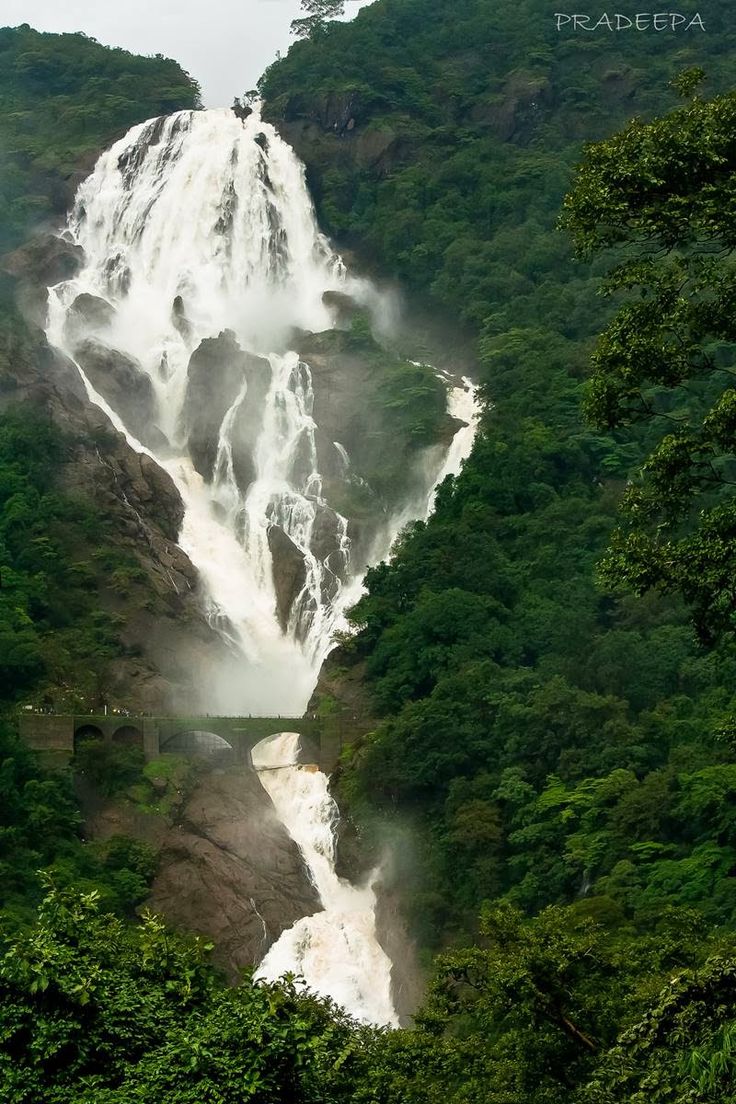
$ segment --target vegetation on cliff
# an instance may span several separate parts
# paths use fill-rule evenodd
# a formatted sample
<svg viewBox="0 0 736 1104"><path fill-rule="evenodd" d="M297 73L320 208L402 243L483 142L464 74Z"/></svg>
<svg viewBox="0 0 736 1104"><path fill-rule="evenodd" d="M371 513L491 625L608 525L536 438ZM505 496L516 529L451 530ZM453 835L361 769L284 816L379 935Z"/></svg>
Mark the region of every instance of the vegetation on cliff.
<svg viewBox="0 0 736 1104"><path fill-rule="evenodd" d="M37 336L18 314L10 282L3 277L0 283L0 716L28 699L40 704L48 691L75 709L99 698L103 674L111 658L123 654L118 616L100 608L99 589L102 580L111 593L126 596L140 573L137 561L122 549L109 517L94 503L61 487L59 476L80 445L94 449L103 444L72 430L63 432L48 410L28 402L19 384L32 368L43 378L52 370ZM177 64L162 58L142 58L104 47L83 35L42 35L27 26L0 29L0 254L8 251L46 220L59 220L72 195L75 173L120 130L157 113L197 105L199 90ZM0 911L7 931L29 920L42 891L37 871L44 868L60 884L98 890L105 907L128 915L145 896L156 859L147 847L121 839L99 846L82 843L79 807L69 779L45 773L16 735L10 720L0 720Z"/></svg>
<svg viewBox="0 0 736 1104"><path fill-rule="evenodd" d="M569 240L554 227L582 138L603 135L636 111L649 113L692 93L697 74L668 89L680 65L705 58L712 83L724 84L730 30L706 40L564 38L537 2L432 4L380 0L348 27L332 25L313 43L300 43L263 78L270 111L290 136L317 144L307 160L325 222L411 285L476 324L488 409L474 454L459 479L442 489L434 518L406 534L391 563L368 573L368 592L355 611L353 658L363 662L381 724L348 763L341 785L356 814L410 822L420 849L405 858L415 926L425 946L472 933L482 900L504 896L529 911L580 898L576 907L646 932L665 908L689 902L715 923L731 923L734 908L732 828L724 822L732 791L733 650L702 651L676 598L635 600L600 586L595 571L614 527L625 482L657 442L656 418L635 434L585 424L581 409L590 348L612 309L596 293L604 265L575 262ZM706 224L711 260L692 259L700 304L678 316L676 260L624 269L618 283L646 283L648 298L624 309L598 347L609 393L621 378L632 391L657 350L659 412L678 417L684 394L664 395L674 344L684 338L683 361L703 346L691 407L719 397L701 371L715 359L715 387L727 381L730 266L726 225L731 167L729 96L709 105L695 102L650 128L638 123L588 156L569 210L584 243L621 246L655 228L651 248L681 240L683 255ZM686 475L683 451L665 455L650 478L650 501L668 510L661 488L667 475L682 498ZM690 453L690 476L721 508L730 478L726 442L721 492L708 484L707 457ZM699 583L723 607L728 586L727 549L708 575L697 567ZM391 136L379 157L368 156L377 132ZM619 352L630 335L630 361ZM698 333L673 332L677 321Z"/></svg>
<svg viewBox="0 0 736 1104"><path fill-rule="evenodd" d="M67 208L82 170L103 147L132 125L153 116L199 105L199 88L177 63L161 56L140 57L121 49L110 49L81 33L71 35L41 34L26 24L16 28L0 27L0 254L14 247L43 221L58 220Z"/></svg>
<svg viewBox="0 0 736 1104"><path fill-rule="evenodd" d="M503 899L529 916L556 905L563 925L595 920L627 958L630 991L648 989L642 947L661 939L683 905L698 911L689 950L706 955L711 932L734 928L734 652L730 639L706 651L696 637L682 595L694 609L704 639L731 629L733 431L730 427L732 241L728 220L733 174L732 97L691 102L650 126L638 122L586 155L566 216L585 254L613 248L612 261L636 257L614 275L612 302L595 295L608 257L575 262L569 240L555 226L584 139L601 138L634 115L665 111L697 88L698 73L667 87L683 66L705 64L712 89L728 87L727 54L734 35L713 12L717 36L698 39L559 37L541 3L419 3L379 0L348 28L333 25L268 71L262 85L272 114L306 159L324 223L374 263L475 325L488 406L481 435L461 477L442 488L434 517L406 534L391 562L368 573L368 592L353 612L359 634L339 662L362 664L380 722L345 764L339 786L354 814L377 839L391 838L397 822L412 829L398 859L415 929L424 947L486 941L475 920L484 901ZM627 1027L582 1100L731 1100L734 1074L728 1059L730 1011L716 1011L728 965L692 977L674 972L671 991L645 1013L609 1005L613 1034ZM539 1074L555 1065L548 1057L501 1100L567 1100L586 1075L568 1063L553 1089ZM502 1027L520 994L507 991L484 1026L497 1063ZM641 468L602 580L597 577L628 480ZM588 405L596 423L587 425L581 410L595 334L602 330ZM681 1029L692 1051L664 1057L663 1040ZM465 996L473 993L470 950L456 973ZM655 414L630 433L622 427L635 413ZM601 1021L592 1033L596 1053L607 1046ZM691 1032L706 1007L703 1046ZM646 595L637 600L617 588L622 580ZM536 1013L549 1022L552 1001Z"/></svg>

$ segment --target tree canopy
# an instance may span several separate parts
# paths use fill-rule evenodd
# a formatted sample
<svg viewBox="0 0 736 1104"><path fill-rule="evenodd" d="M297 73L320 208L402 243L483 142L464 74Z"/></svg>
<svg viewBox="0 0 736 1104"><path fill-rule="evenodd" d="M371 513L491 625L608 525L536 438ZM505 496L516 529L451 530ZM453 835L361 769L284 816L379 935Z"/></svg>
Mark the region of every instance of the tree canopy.
<svg viewBox="0 0 736 1104"><path fill-rule="evenodd" d="M706 641L736 628L736 504L733 491L736 472L736 391L733 386L736 303L735 234L731 212L736 167L736 95L706 101L696 95L685 106L649 124L636 119L615 137L589 148L567 201L564 223L571 229L582 257L608 250L617 262L605 289L620 305L597 343L586 404L591 422L603 430L650 420L660 435L625 493L623 525L615 532L603 567L609 580L631 584L639 594L653 587L682 594L693 610L699 631ZM697 72L684 82L687 92L697 87Z"/></svg>

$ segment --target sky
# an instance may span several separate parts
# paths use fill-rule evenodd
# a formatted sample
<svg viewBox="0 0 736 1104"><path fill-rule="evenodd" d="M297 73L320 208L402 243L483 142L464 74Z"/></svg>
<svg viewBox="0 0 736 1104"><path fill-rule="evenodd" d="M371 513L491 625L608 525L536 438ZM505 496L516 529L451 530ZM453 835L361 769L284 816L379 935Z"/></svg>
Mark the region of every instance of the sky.
<svg viewBox="0 0 736 1104"><path fill-rule="evenodd" d="M285 53L293 39L289 32L290 22L301 15L299 0L0 0L0 26L27 23L41 31L67 32L82 31L107 45L119 46L136 53L149 54L160 53L176 59L201 84L206 107L229 106L234 97L253 87L267 65L275 58L277 51ZM351 17L370 0L346 0L346 16Z"/></svg>

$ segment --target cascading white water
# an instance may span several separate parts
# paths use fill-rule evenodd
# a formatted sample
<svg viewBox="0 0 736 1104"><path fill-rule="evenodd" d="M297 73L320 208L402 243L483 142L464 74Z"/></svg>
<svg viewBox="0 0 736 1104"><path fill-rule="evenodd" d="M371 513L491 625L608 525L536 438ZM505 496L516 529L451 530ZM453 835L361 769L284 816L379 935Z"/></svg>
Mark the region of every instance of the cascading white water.
<svg viewBox="0 0 736 1104"><path fill-rule="evenodd" d="M82 184L64 234L84 249L84 265L77 277L49 289L48 337L77 363L91 401L104 410L135 451L148 454L171 474L186 508L179 542L197 568L205 588L209 617L236 657L237 671L199 704L203 710L270 715L303 713L336 628L361 591L361 578L351 569L348 522L326 504L317 458L312 371L291 348L296 331L324 331L334 320L322 298L327 291L346 291L359 302L375 302L376 294L366 282L351 278L318 230L301 165L291 150L255 112L245 123L229 111L184 112L137 126L100 158L92 175ZM369 1022L396 1023L390 992L390 963L376 939L373 890L349 886L335 874L333 829L337 811L323 774L296 767L296 738L286 734L260 744L254 758L280 817L300 847L325 910L299 922L273 945L260 967L263 976L275 977L288 970L303 973L309 984ZM465 421L448 450L431 453L422 495L394 514L374 540L371 560L385 557L400 527L432 509L434 482L457 470L473 444L478 408L474 389L448 381L448 410ZM299 566L293 597L279 613L273 549L274 533ZM350 454L343 443L335 441L335 455L345 477L350 476Z"/></svg>
<svg viewBox="0 0 736 1104"><path fill-rule="evenodd" d="M187 510L179 540L203 578L211 622L246 663L202 707L232 712L298 714L305 708L335 629L360 582L351 571L347 520L326 505L318 472L311 371L288 346L294 332L330 329L334 318L322 300L326 291L347 291L359 302L376 296L367 283L349 276L317 226L300 161L256 111L244 122L227 110L179 113L138 125L101 157L90 177L81 185L65 234L84 249L85 264L78 276L49 290L48 336L79 364L90 398L106 411L134 449L147 452L171 473ZM278 610L272 542L281 533L281 551L299 559L299 584L286 609ZM374 544L374 558L385 556L399 527L427 510L413 502L391 520ZM449 454L468 450L473 437L458 433ZM316 533L326 516L333 529L329 549ZM120 375L116 391L108 386L111 362Z"/></svg>
<svg viewBox="0 0 736 1104"><path fill-rule="evenodd" d="M287 346L293 329L324 330L333 322L321 299L326 290L348 290L359 296L364 284L349 277L317 228L300 163L276 132L254 113L245 124L229 111L184 112L137 126L101 157L92 175L82 184L65 233L84 249L85 265L78 277L50 289L48 335L81 365L81 356L70 337L77 304L84 300L112 304L103 329L104 342L143 370L150 381L149 425L136 424L85 378L91 398L107 411L135 449L147 451L171 472L187 507L180 542L203 576L211 606L210 618L249 659L226 705L233 711L297 713L304 709L329 643L349 560L346 519L338 517L337 552L327 564L309 546L317 510L323 505L314 441L310 371ZM239 349L266 359L270 371L252 441L254 477L245 489L238 481L231 454L238 413L247 407L252 381L243 375L220 424L212 479L201 476L186 449L189 425L201 412L187 405L188 367L202 340L234 333ZM278 624L268 530L278 525L304 557L305 581L291 608L286 634Z"/></svg>
<svg viewBox="0 0 736 1104"><path fill-rule="evenodd" d="M371 887L356 888L338 877L335 870L335 828L338 817L337 806L329 793L327 776L315 768L298 766L299 734L285 732L262 741L253 749L252 758L262 784L270 796L281 820L299 847L325 910L303 919L283 933L264 958L255 976L274 981L288 972L303 976L307 984L322 995L329 996L361 1021L396 1026L398 1022L391 995L391 962L377 940L375 914L376 897Z"/></svg>

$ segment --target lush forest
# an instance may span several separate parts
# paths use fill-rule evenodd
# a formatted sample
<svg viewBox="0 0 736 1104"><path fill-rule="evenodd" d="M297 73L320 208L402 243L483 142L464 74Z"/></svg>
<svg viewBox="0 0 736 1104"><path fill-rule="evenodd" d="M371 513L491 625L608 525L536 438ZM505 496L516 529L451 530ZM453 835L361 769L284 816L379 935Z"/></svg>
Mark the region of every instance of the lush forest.
<svg viewBox="0 0 736 1104"><path fill-rule="evenodd" d="M697 102L661 124L655 182L646 177L651 144L644 127L591 151L569 201L568 228L578 235L579 256L557 222L583 139L604 135L637 111L647 115L695 94L701 74L670 84L694 60L707 65L711 88L728 82L729 31L709 12L722 33L702 41L564 39L535 3L414 4L383 0L347 27L332 25L267 72L262 86L274 112L287 120L317 117L331 95L348 96L358 129L391 131L397 138L395 163L370 166L346 155L347 134L320 147L321 164L310 164L324 221L337 235L364 245L367 256L477 326L479 357L488 406L479 442L461 477L443 488L434 518L408 532L392 562L368 573L368 593L352 615L361 632L342 653L342 662L363 663L380 725L345 767L341 792L379 836L403 822L410 830L405 860L415 929L427 947L472 934L481 902L501 896L530 913L552 903L575 902L574 909L647 931L669 906L694 905L715 925L733 921L735 851L725 818L734 796L731 733L734 654L729 642L704 649L683 601L693 589L656 577L651 560L638 568L626 530L615 537L605 583L598 568L617 521L623 487L658 439L657 421L676 416L684 391L662 399L636 431L601 412L606 379L632 379L621 350L629 342L642 364L673 359L676 306L665 316L665 288L679 290L677 262L660 275L654 271L658 249L701 245L701 259L722 258L708 288L697 292L708 303L730 290L729 231L708 217L728 193L730 99L700 113ZM660 392L693 381L701 405L722 392L731 359L727 324L690 327L688 351L704 350L691 372L640 367L641 383ZM582 408L594 337L629 291L643 284L650 294L643 307L622 310L600 341L588 422ZM635 226L636 196L656 196L660 220ZM728 441L722 448L720 487L701 484L704 496L729 496ZM700 173L682 189L673 169L688 155ZM630 264L599 297L602 274L625 256ZM698 215L687 203L707 183L711 207ZM663 479L649 464L648 496L664 498ZM705 169L701 135L723 131ZM616 588L629 578L647 597L635 598Z"/></svg>
<svg viewBox="0 0 736 1104"><path fill-rule="evenodd" d="M339 795L368 842L393 842L412 927L427 957L439 951L415 1029L389 1032L358 1028L330 1006L285 986L222 986L200 943L174 936L153 919L131 925L130 912L143 897L153 858L123 841L99 851L81 843L75 800L63 779L46 776L6 727L0 752L0 833L7 944L0 966L0 1086L11 1104L286 1101L385 1104L456 1101L477 1104L687 1104L736 1100L736 973L733 962L736 850L736 737L731 586L732 286L733 97L700 98L726 87L734 34L714 10L707 40L558 41L540 0L378 1L350 24L322 28L269 71L262 87L274 116L323 118L330 95L353 113L356 134L383 132L386 157L370 164L329 127L309 168L324 226L382 269L474 328L487 403L482 432L462 475L442 488L434 518L406 533L391 564L375 568L353 617L359 631L335 661L363 672L377 723L340 769ZM85 570L65 561L67 525L93 528L97 522L53 491L53 460L67 444L25 410L0 419L0 633L13 632L4 698L43 682L44 665L112 648L113 625L91 621ZM11 121L16 149L0 174L13 245L35 216L26 203L38 181L42 217L57 204L52 186L115 127L196 98L196 89L165 60L137 61L153 83L150 94L136 77L116 117L96 126L95 90L122 82L129 56L73 35L48 46L49 82L33 85L22 52L43 52L48 35L0 31L0 46L21 68L1 86L17 113L33 111L33 127L51 127L39 104L75 100L67 135L56 125L47 177L41 132ZM707 68L708 86L694 72L671 90L673 76L696 63ZM46 867L46 895L34 924L27 921L43 890L32 871ZM625 125L634 112L660 120ZM604 138L621 133L581 153L582 141ZM608 298L595 294L610 268ZM34 539L18 540L17 516Z"/></svg>
<svg viewBox="0 0 736 1104"><path fill-rule="evenodd" d="M562 39L537 4L474 3L422 5L383 0L347 28L333 25L267 72L262 87L273 113L294 135L306 124L304 152L324 223L362 257L475 326L487 405L482 434L462 476L444 486L434 518L406 534L391 564L374 569L353 618L359 632L334 661L363 671L378 721L374 732L348 757L338 786L364 836L394 843L414 931L426 949L477 941L483 902L501 900L530 917L553 905L571 928L588 918L628 953L634 989L657 970L637 955L690 908L704 939L734 929L734 846L732 514L731 332L732 240L728 215L733 163L731 97L704 104L696 97L728 87L729 30L709 11L720 32L707 41ZM590 150L576 179L582 144L617 128L622 136ZM583 1099L639 1099L632 1085L609 1096L599 1087ZM310 159L315 122L337 119ZM383 157L371 162L366 151L378 131L387 136ZM675 111L650 129L627 119ZM710 1099L706 1096L661 1088L661 1099ZM547 1099L543 1089L519 1088L519 1099Z"/></svg>

